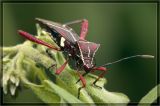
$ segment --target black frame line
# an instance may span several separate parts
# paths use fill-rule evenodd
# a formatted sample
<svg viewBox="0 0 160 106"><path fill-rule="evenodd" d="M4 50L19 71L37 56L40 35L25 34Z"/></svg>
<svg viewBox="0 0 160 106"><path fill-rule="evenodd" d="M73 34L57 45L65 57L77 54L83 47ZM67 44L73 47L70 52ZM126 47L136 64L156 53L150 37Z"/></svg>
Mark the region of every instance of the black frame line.
<svg viewBox="0 0 160 106"><path fill-rule="evenodd" d="M110 1L102 0L87 0L89 1L80 0L74 1L76 0L69 0L67 1L63 0L57 1L59 0L52 1L54 0L38 0L40 1L33 0L35 1L31 0L26 1L28 0L21 1L19 0L2 0L1 2L0 0L1 12L1 36L2 34L1 39L1 47L3 47L3 4L6 3L156 3L157 5L157 42L156 40L157 44L157 52L156 57L157 55L156 59L157 65L156 63L157 73L157 84L159 84L160 83L159 80L160 80L159 77L159 57L160 59L159 52L160 48L159 47L160 44L159 39L160 38L159 35L159 30L160 26L159 28L160 20L159 22L160 17L160 13L159 15L160 9L159 11L160 2L159 0L149 1L143 1L145 0L140 1L136 0L130 1L125 1L125 0L120 1L116 0L114 1L108 0ZM3 89L1 86L0 93L0 99L1 105L48 105L45 103L3 103ZM157 101L157 103L153 103L150 105L159 105L160 101L160 98L158 98ZM138 103L134 103L135 102L131 103L128 103L128 105L138 105ZM157 96L160 93L159 88L157 88ZM97 103L100 105L105 105L105 103ZM48 104L52 104L56 105L56 103L50 103ZM125 103L116 103L122 105ZM3 56L3 52L1 48L1 52ZM3 69L3 67L1 67L1 72ZM1 77L1 79L3 75L3 71ZM148 103L146 103L141 104L144 105ZM1 60L2 61L1 64L3 64L3 61ZM85 105L87 104L89 103L85 103ZM72 102L71 104L73 104Z"/></svg>

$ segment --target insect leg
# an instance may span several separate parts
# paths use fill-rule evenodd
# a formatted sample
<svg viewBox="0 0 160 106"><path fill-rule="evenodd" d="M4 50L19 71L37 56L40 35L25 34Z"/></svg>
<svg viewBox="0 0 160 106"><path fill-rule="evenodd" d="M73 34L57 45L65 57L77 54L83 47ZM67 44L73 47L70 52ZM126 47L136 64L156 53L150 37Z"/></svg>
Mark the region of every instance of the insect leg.
<svg viewBox="0 0 160 106"><path fill-rule="evenodd" d="M83 77L89 73L90 72L86 72L82 74ZM77 84L80 80L79 78L76 83Z"/></svg>
<svg viewBox="0 0 160 106"><path fill-rule="evenodd" d="M62 25L70 25L80 23L82 22L82 19L78 20L76 20L65 23Z"/></svg>
<svg viewBox="0 0 160 106"><path fill-rule="evenodd" d="M56 70L55 74L59 75L64 69L65 68L67 64L69 59L67 59L63 65L61 67Z"/></svg>
<svg viewBox="0 0 160 106"><path fill-rule="evenodd" d="M94 69L92 72L96 71L95 70L102 71L102 72L98 77L93 83L93 85L99 88L103 88L97 85L96 84L97 81L105 75L107 71L105 67L96 67L98 68L94 68Z"/></svg>
<svg viewBox="0 0 160 106"><path fill-rule="evenodd" d="M65 25L63 26L68 25L79 23L83 23L81 25L80 38L80 39L84 40L88 31L88 20L84 19L80 19L82 20L77 20L69 22L64 24Z"/></svg>
<svg viewBox="0 0 160 106"><path fill-rule="evenodd" d="M78 76L79 76L82 83L82 86L78 88L78 99L80 96L80 90L86 86L86 81L82 75L77 71Z"/></svg>
<svg viewBox="0 0 160 106"><path fill-rule="evenodd" d="M54 46L43 41L39 39L24 31L20 30L18 30L18 32L20 35L33 42L43 45L55 50L60 51L60 49Z"/></svg>
<svg viewBox="0 0 160 106"><path fill-rule="evenodd" d="M88 30L88 20L84 19L83 19L81 26L80 39L84 40L87 34Z"/></svg>

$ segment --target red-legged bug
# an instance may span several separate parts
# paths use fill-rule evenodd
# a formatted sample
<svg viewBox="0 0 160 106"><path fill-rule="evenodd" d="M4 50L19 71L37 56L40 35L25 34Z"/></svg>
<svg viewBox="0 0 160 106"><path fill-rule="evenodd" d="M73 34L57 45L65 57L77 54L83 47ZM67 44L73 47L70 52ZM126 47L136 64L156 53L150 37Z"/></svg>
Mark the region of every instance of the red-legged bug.
<svg viewBox="0 0 160 106"><path fill-rule="evenodd" d="M114 62L109 63L96 67L94 61L94 56L100 45L101 44L98 44L85 40L86 35L88 31L88 22L86 19L78 20L70 22L63 24L58 23L42 19L38 18L36 18L36 20L40 26L44 29L49 33L50 33L50 36L59 47L60 48L57 48L53 45L48 44L48 43L43 41L39 39L34 37L30 34L21 30L18 31L20 35L21 35L29 40L48 47L49 48L59 51L62 51L67 53L68 55L68 57L63 65L57 69L55 73L58 74L60 74L64 69L69 60L69 59L73 59L75 62L76 67L77 69L77 73L79 77L79 79L76 83L80 81L82 82L82 88L81 86L78 90L78 97L79 99L80 91L80 90L86 86L86 82L84 78L84 76L88 74L89 72L93 72L97 70L102 72L98 77L93 83L96 87L100 87L96 85L96 83L100 78L104 76L107 70L106 67L107 66L121 61L124 60L137 57L148 58L153 58L153 56L147 55L136 55L124 58L121 59ZM76 23L82 23L81 26L80 36L70 27L68 26ZM79 72L79 71L84 70L85 72L85 73L81 75Z"/></svg>

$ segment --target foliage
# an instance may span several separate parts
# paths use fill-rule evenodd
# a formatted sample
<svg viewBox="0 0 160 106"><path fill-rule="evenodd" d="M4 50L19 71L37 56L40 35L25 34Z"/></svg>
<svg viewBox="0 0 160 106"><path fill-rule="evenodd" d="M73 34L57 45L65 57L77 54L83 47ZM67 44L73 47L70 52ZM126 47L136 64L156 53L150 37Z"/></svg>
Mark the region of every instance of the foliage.
<svg viewBox="0 0 160 106"><path fill-rule="evenodd" d="M147 105L150 105L152 103L159 102L155 100L160 96L160 94L157 92L160 91L160 84L156 86L152 89L140 100L139 105L140 106L145 103L147 103Z"/></svg>
<svg viewBox="0 0 160 106"><path fill-rule="evenodd" d="M41 45L38 45L34 43L29 41L26 41L22 44L21 44L11 47L3 47L3 90L5 94L7 94L9 89L11 95L15 95L16 92L18 92L17 87L21 85L33 90L33 91L43 102L48 103L103 103L123 103L128 104L129 100L127 96L121 93L111 92L108 91L103 87L106 82L106 79L102 78L99 82L96 83L101 86L102 86L102 89L97 88L91 85L93 81L97 78L97 76L90 74L86 77L87 83L87 87L81 90L80 97L80 99L77 98L78 94L78 89L81 85L81 83L76 84L76 81L79 79L77 74L75 70L70 68L68 64L67 66L63 72L59 75L55 75L54 70L55 72L55 67L49 70L48 67L52 65L53 64L57 64L57 68L58 67L64 63L65 59L63 55L63 53L55 51L54 50L50 51L50 57L46 52L47 48ZM55 44L48 34L37 25L38 32L36 37L45 41L51 44ZM54 79L49 77L48 73L55 77L55 81Z"/></svg>
<svg viewBox="0 0 160 106"><path fill-rule="evenodd" d="M72 69L69 65L67 65L64 71L59 75L55 75L55 72L56 68L54 67L50 69L47 68L54 64L56 64L58 68L59 67L64 63L65 59L63 53L52 50L49 51L50 55L49 56L46 52L47 48L41 45L38 45L34 43L29 41L26 41L22 44L21 44L11 47L3 47L3 57L3 71L3 79L2 77L3 85L3 90L6 95L10 90L11 95L15 95L15 93L18 92L17 86L24 86L33 91L37 96L39 98L45 103L65 103L63 104L67 105L70 103L90 103L94 104L101 103L105 103L113 105L113 104L116 105L116 103L122 103L125 105L129 102L129 98L124 94L123 93L111 92L105 89L104 84L108 81L104 78L100 79L101 80L96 83L102 87L102 89L97 88L93 86L92 87L92 83L97 77L98 76L91 74L87 74L89 75L85 77L87 81L87 85L86 88L82 89L80 95L80 99L77 98L78 94L78 89L81 85L81 83L76 84L76 81L79 79L76 70ZM37 25L37 35L36 37L45 41L51 44L56 45L46 32ZM141 103L146 103L146 101L153 102L157 97L155 88L145 96L140 102ZM47 75L50 74L52 75Z"/></svg>

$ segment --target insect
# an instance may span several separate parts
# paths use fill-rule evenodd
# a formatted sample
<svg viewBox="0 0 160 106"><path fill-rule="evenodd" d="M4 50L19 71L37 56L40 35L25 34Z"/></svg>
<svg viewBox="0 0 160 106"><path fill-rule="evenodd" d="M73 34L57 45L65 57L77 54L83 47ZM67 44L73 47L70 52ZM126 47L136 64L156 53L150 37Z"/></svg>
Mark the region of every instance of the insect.
<svg viewBox="0 0 160 106"><path fill-rule="evenodd" d="M53 40L59 47L58 48L53 45L50 44L39 39L24 31L20 30L18 30L18 33L22 36L29 40L42 45L46 46L51 49L53 49L57 51L62 51L68 54L67 57L67 58L63 65L62 65L57 69L55 73L58 75L62 72L69 61L71 59L73 59L75 62L75 66L77 70L77 73L79 77L78 81L76 82L77 84L80 80L82 82L82 86L78 88L78 99L80 95L80 90L86 86L86 81L84 77L86 75L91 72L97 71L101 71L101 73L98 77L93 83L94 86L101 88L100 86L96 85L96 83L99 79L103 77L107 71L107 70L106 66L128 59L137 57L148 58L153 58L153 56L149 55L136 55L124 58L121 59L113 62L102 65L97 67L94 60L96 58L94 57L96 52L100 46L100 44L99 44L85 40L88 30L88 20L85 19L72 21L64 24L56 23L58 22L53 22L48 20L37 18L35 19L40 26L48 32L50 36ZM77 23L81 23L81 28L80 35L77 34L69 25L75 24ZM85 73L83 74L82 74L78 71L82 71L83 69Z"/></svg>

